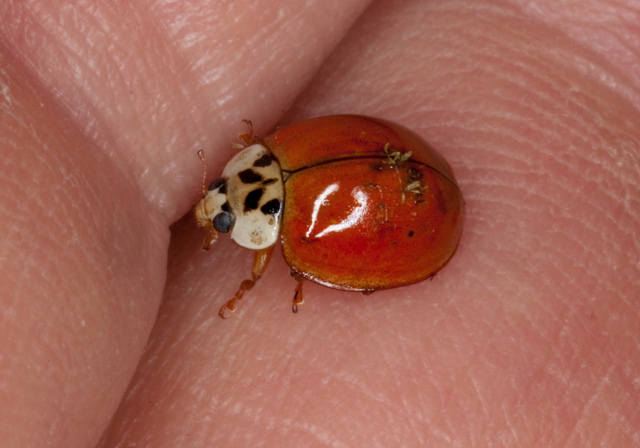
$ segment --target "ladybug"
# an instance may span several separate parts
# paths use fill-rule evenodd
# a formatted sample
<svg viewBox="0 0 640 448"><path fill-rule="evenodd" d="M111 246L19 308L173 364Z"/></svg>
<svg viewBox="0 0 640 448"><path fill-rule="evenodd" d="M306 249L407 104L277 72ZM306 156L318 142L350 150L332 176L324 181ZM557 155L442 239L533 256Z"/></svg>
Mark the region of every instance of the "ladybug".
<svg viewBox="0 0 640 448"><path fill-rule="evenodd" d="M286 126L263 138L255 137L248 121L249 133L239 135L242 150L229 161L219 178L203 189L203 197L194 210L196 222L206 231L205 249L209 249L221 233L228 233L237 244L255 252L251 278L243 281L235 295L218 312L223 319L225 311L234 311L237 303L255 284L265 271L276 245L280 241L284 257L297 283L292 308L295 313L303 300L303 281L309 280L331 288L365 293L412 284L434 276L453 257L462 233L464 201L451 168L444 158L412 131L386 120L356 115L336 115L312 119Z"/></svg>

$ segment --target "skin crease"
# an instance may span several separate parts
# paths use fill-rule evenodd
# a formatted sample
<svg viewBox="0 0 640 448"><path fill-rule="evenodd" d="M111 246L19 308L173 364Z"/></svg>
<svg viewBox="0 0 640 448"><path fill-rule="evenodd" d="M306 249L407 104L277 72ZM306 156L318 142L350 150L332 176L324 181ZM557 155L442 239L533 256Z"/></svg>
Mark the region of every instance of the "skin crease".
<svg viewBox="0 0 640 448"><path fill-rule="evenodd" d="M367 2L306 2L220 2L128 3L116 6L87 2L60 10L43 1L7 1L0 6L0 93L2 161L0 304L0 438L5 446L33 447L198 446L633 446L640 441L639 269L638 260L640 59L639 9L635 1L483 2L380 1L364 12ZM466 223L458 253L433 281L365 296L305 284L306 301L295 316L289 309L295 283L277 252L265 276L224 322L216 313L250 271L251 255L224 239L208 253L200 250L203 237L186 214L199 197L201 168L195 152L204 147L211 181L233 153L230 144L248 117L261 135L277 123L343 112L367 114L399 122L425 137L451 163L466 200Z"/></svg>

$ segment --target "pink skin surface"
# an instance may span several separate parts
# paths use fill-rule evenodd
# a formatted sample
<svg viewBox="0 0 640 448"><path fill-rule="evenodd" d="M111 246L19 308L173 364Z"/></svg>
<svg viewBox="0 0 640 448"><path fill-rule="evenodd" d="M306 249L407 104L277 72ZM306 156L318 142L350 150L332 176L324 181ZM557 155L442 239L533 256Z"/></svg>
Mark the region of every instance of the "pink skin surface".
<svg viewBox="0 0 640 448"><path fill-rule="evenodd" d="M380 446L625 447L640 444L640 268L639 253L640 205L640 7L635 0L445 1L311 1L69 2L65 6L45 0L4 0L0 5L0 139L2 147L0 213L0 438L3 447L359 447ZM295 283L278 251L262 280L223 322L216 313L250 271L251 254L224 239L208 253L188 212L199 199L201 168L196 152L204 148L211 181L234 151L230 146L248 118L262 135L278 123L334 113L361 113L397 121L425 137L452 164L466 200L466 222L461 244L453 260L431 281L365 296L306 284L306 302L294 316L289 309Z"/></svg>

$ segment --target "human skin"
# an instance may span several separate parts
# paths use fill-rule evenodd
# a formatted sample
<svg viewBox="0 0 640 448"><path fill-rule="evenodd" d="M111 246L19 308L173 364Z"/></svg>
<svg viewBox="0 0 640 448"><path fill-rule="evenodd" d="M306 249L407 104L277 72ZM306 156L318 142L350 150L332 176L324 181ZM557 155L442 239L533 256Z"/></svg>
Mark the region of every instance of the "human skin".
<svg viewBox="0 0 640 448"><path fill-rule="evenodd" d="M43 0L4 1L0 5L0 141L2 145L0 211L0 439L6 447L388 446L624 446L640 443L639 263L640 7L635 1L376 1L342 1L126 2L85 2L64 6ZM451 163L466 200L466 221L461 244L453 260L431 281L365 296L307 284L299 314L290 311L295 283L278 251L265 275L224 321L216 314L249 274L252 254L223 239L209 253L201 250L203 238L188 213L200 194L202 170L196 151L204 148L211 181L234 151L231 144L248 118L262 135L279 123L334 113L359 113L398 121L427 139Z"/></svg>

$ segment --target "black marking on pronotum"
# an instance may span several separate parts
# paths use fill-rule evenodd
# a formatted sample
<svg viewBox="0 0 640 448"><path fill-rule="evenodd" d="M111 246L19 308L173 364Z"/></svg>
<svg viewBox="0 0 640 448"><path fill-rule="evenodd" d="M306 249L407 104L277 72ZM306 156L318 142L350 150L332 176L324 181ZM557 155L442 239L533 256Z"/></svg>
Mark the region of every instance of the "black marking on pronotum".
<svg viewBox="0 0 640 448"><path fill-rule="evenodd" d="M257 209L260 200L264 192L265 189L259 188L250 192L246 197L244 203L244 212L251 211Z"/></svg>
<svg viewBox="0 0 640 448"><path fill-rule="evenodd" d="M221 188L220 193L225 194L226 194L226 180L223 178L219 178L215 180L208 186L208 190L211 191L216 190L214 189Z"/></svg>
<svg viewBox="0 0 640 448"><path fill-rule="evenodd" d="M221 205L221 210L223 210L225 212L231 212L231 207L229 202L227 201Z"/></svg>
<svg viewBox="0 0 640 448"><path fill-rule="evenodd" d="M270 179L266 179L260 184L263 186L271 185L272 184L278 182L279 179L275 178L268 178Z"/></svg>
<svg viewBox="0 0 640 448"><path fill-rule="evenodd" d="M275 215L280 211L281 205L280 201L277 199L273 199L263 205L260 209L262 213L266 214Z"/></svg>
<svg viewBox="0 0 640 448"><path fill-rule="evenodd" d="M248 169L238 172L238 176L242 182L246 184L250 184L259 182L263 180L263 176L251 169Z"/></svg>
<svg viewBox="0 0 640 448"><path fill-rule="evenodd" d="M266 167L270 165L273 162L274 158L271 154L265 154L261 156L261 157L254 161L253 166L256 167Z"/></svg>

